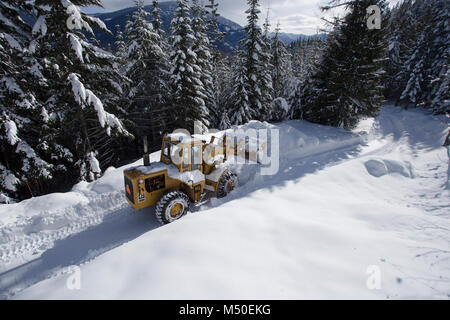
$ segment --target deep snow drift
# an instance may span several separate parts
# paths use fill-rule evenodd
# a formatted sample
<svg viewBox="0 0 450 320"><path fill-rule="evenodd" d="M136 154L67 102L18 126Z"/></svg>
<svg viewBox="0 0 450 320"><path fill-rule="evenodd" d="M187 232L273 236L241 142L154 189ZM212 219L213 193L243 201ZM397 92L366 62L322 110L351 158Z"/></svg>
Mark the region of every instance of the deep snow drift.
<svg viewBox="0 0 450 320"><path fill-rule="evenodd" d="M450 294L450 205L448 148L441 147L449 127L442 119L418 110L406 111L386 106L377 119L366 119L353 133L296 120L274 125L252 122L249 126L277 128L280 134L280 168L277 175L261 176L256 166L240 168L240 186L225 199L215 199L175 223L160 227L151 209L136 213L126 204L123 192L123 169L141 164L141 160L123 168L107 170L104 177L93 183L80 183L69 193L48 195L13 204L0 206L0 296L4 298L37 299L60 298L215 299L381 298L448 298ZM66 283L75 266L81 266L81 290L69 290ZM159 152L151 155L152 162L159 160Z"/></svg>

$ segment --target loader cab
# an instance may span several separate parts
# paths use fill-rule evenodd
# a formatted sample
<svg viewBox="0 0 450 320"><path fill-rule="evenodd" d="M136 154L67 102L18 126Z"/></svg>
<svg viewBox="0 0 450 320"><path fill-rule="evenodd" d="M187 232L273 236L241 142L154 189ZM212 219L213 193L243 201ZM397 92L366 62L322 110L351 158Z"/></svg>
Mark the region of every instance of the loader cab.
<svg viewBox="0 0 450 320"><path fill-rule="evenodd" d="M191 137L191 136L180 134L173 134L163 136L160 162L167 164L172 164L176 166L180 172L192 171L197 170L202 171L202 141Z"/></svg>

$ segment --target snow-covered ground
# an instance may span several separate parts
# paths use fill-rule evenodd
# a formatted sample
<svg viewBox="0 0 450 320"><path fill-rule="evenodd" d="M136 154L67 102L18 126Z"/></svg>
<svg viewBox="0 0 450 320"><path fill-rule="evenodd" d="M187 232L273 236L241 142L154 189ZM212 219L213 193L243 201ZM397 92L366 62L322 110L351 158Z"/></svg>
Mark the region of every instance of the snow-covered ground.
<svg viewBox="0 0 450 320"><path fill-rule="evenodd" d="M241 172L239 187L224 199L213 199L196 211L169 225L159 226L151 208L141 212L134 212L124 200L122 172L124 168L138 165L141 161L119 169L110 168L97 182L77 184L71 192L38 197L16 204L0 205L0 298L39 299L130 299L300 299L304 298L359 299L450 298L450 228L449 149L441 146L449 129L443 118L434 117L420 110L405 111L386 105L377 119L367 119L353 132L315 125L301 121L290 121L271 126L280 132L280 167L278 175L262 176L254 166ZM81 266L79 290L68 290L67 281L73 277L74 266ZM150 156L154 162L159 159L159 152Z"/></svg>

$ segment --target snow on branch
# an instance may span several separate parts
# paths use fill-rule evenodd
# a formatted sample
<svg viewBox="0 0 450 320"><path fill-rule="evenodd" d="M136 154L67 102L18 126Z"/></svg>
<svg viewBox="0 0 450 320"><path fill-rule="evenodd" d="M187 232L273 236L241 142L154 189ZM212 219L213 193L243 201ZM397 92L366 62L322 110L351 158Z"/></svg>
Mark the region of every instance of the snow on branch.
<svg viewBox="0 0 450 320"><path fill-rule="evenodd" d="M95 26L96 27L101 30L110 35L112 35L111 31L107 28L104 22L100 19L96 17L88 16L86 14L86 18L90 20Z"/></svg>
<svg viewBox="0 0 450 320"><path fill-rule="evenodd" d="M83 108L87 105L93 107L97 113L98 120L102 128L106 128L107 133L109 136L111 132L111 128L115 128L121 133L126 133L126 131L123 127L119 119L115 116L105 111L103 104L99 98L90 90L85 88L85 87L76 74L72 73L68 76L68 80L72 86L72 91L74 94L75 101Z"/></svg>
<svg viewBox="0 0 450 320"><path fill-rule="evenodd" d="M72 87L72 91L74 94L75 101L84 108L83 102L86 100L86 93L84 85L79 80L77 76L73 73L71 73L68 78L68 81L71 83Z"/></svg>
<svg viewBox="0 0 450 320"><path fill-rule="evenodd" d="M17 127L14 121L10 120L8 120L4 122L4 126L6 131L6 135L7 141L11 144L9 145L14 145L22 140L17 136Z"/></svg>
<svg viewBox="0 0 450 320"><path fill-rule="evenodd" d="M11 93L15 93L20 95L24 95L24 94L21 88L19 87L14 79L10 77L6 77L6 76L0 79L0 84L1 84Z"/></svg>
<svg viewBox="0 0 450 320"><path fill-rule="evenodd" d="M16 150L17 152L21 152L25 154L26 158L23 159L23 166L22 170L25 172L30 172L33 164L37 167L39 171L39 175L45 178L49 179L53 178L49 170L53 166L38 157L32 147L22 140L18 144ZM33 163L30 163L30 159L31 161Z"/></svg>
<svg viewBox="0 0 450 320"><path fill-rule="evenodd" d="M39 17L34 25L32 30L32 34L35 35L40 34L42 37L46 35L47 31L46 19L46 15L43 15Z"/></svg>
<svg viewBox="0 0 450 320"><path fill-rule="evenodd" d="M10 171L6 168L0 163L0 174L1 184L3 188L12 192L16 192L16 184L20 183L19 182L19 179Z"/></svg>
<svg viewBox="0 0 450 320"><path fill-rule="evenodd" d="M15 38L8 34L4 33L0 33L0 38L4 38L8 43L8 44L10 47L15 49L19 51L22 51L22 48L18 41Z"/></svg>
<svg viewBox="0 0 450 320"><path fill-rule="evenodd" d="M78 38L74 34L70 33L68 35L71 46L75 53L78 59L82 62L84 62L83 55L82 56L83 50L82 46Z"/></svg>
<svg viewBox="0 0 450 320"><path fill-rule="evenodd" d="M91 172L96 173L96 174L101 173L100 165L98 160L95 155L94 152L90 152L88 155L88 160L90 165L91 171Z"/></svg>
<svg viewBox="0 0 450 320"><path fill-rule="evenodd" d="M115 59L115 56L111 53L100 48L84 40L80 39L78 39L82 46L83 47L89 49L90 49L90 53L94 55L95 57L103 59Z"/></svg>

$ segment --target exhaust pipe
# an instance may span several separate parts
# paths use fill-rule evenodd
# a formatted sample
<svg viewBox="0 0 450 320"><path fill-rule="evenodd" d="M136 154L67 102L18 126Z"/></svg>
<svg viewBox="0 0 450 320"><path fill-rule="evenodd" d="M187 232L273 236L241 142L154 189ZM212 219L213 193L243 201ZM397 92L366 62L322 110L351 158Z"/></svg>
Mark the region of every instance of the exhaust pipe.
<svg viewBox="0 0 450 320"><path fill-rule="evenodd" d="M150 156L148 150L148 141L147 136L145 136L143 137L144 149L144 154L143 158L144 166L149 166L150 164Z"/></svg>

